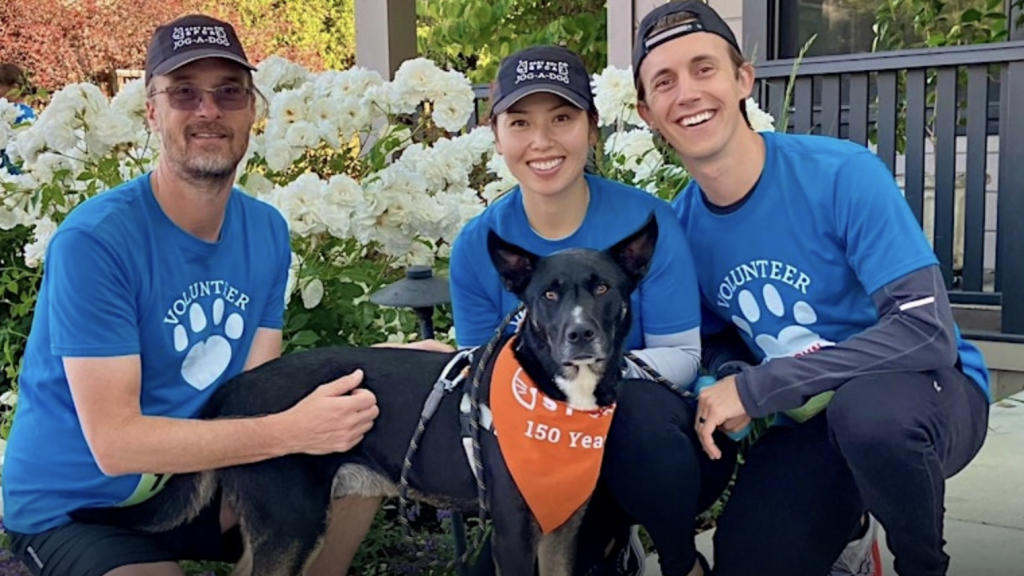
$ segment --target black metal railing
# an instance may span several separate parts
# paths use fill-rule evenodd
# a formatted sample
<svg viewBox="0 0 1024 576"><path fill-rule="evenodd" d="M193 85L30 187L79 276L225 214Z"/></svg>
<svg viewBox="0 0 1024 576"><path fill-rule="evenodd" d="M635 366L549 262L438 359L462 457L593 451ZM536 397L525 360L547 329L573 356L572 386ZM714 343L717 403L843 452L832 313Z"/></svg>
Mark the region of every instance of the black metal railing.
<svg viewBox="0 0 1024 576"><path fill-rule="evenodd" d="M798 64L793 60L773 61L758 65L755 95L760 105L778 119L783 118L787 89L790 93L787 131L831 135L871 146L885 163L900 176L907 201L932 243L954 302L1001 305L1001 331L1010 334L1024 334L1024 122L1024 116L1013 113L1024 105L1024 41L995 44L837 56L806 58ZM928 194L927 181L934 182L934 196ZM986 234L995 239L986 248ZM993 179L992 161L999 163ZM958 158L963 168L958 176Z"/></svg>

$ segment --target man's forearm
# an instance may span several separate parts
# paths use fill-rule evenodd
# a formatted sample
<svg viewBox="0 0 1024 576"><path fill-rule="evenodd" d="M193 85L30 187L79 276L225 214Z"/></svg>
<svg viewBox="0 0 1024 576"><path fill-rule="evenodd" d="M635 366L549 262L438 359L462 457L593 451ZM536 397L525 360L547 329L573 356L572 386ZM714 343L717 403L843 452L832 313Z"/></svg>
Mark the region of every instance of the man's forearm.
<svg viewBox="0 0 1024 576"><path fill-rule="evenodd" d="M184 473L250 463L295 452L293 439L283 413L261 417L208 420L186 419L138 415L111 429L110 433L93 447L94 456L104 473L111 476L138 473Z"/></svg>

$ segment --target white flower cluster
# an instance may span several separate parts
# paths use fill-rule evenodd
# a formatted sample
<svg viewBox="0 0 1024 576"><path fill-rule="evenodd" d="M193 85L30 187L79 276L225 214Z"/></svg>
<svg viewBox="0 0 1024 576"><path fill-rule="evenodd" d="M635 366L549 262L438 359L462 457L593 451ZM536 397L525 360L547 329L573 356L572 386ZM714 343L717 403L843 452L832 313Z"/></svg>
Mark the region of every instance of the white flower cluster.
<svg viewBox="0 0 1024 576"><path fill-rule="evenodd" d="M592 85L595 96L595 104L598 110L600 126L613 126L620 130L628 126L642 127L646 125L640 117L637 111L637 96L633 81L631 67L625 69L609 66L599 74L593 75Z"/></svg>
<svg viewBox="0 0 1024 576"><path fill-rule="evenodd" d="M632 172L637 180L649 180L664 163L661 154L655 146L652 132L646 129L637 128L626 131L617 131L610 135L605 142L605 148L607 153L616 159L622 158L618 167Z"/></svg>
<svg viewBox="0 0 1024 576"><path fill-rule="evenodd" d="M416 58L402 63L396 73L393 81L370 89L366 94L367 101L389 114L413 114L425 103L430 103L428 110L435 123L441 128L452 132L460 130L466 125L474 106L474 96L471 84L466 76L456 71L444 71L438 68L433 61L423 58Z"/></svg>
<svg viewBox="0 0 1024 576"><path fill-rule="evenodd" d="M145 122L145 89L140 79L126 86L117 97L110 101L96 85L85 83L68 85L54 95L50 103L32 124L17 131L7 143L6 152L14 162L21 164L21 173L16 175L0 170L0 186L4 186L5 192L0 207L0 228L8 229L19 224L33 226L36 240L25 248L25 260L31 266L39 265L55 225L52 216L72 208L95 183L80 177L89 164L113 154L122 160L119 167L123 179L133 177L141 171L138 160L153 157L155 149ZM47 184L58 185L64 192L64 201L52 203L45 212L40 208L38 188ZM8 120L6 111L0 119ZM137 161L123 161L131 157Z"/></svg>
<svg viewBox="0 0 1024 576"><path fill-rule="evenodd" d="M279 58L272 58L261 64L255 80L270 104L264 129L253 138L252 155L258 161L261 157L272 172L284 172L310 150L325 145L332 149L351 148L356 154L383 140L393 143L392 162L358 179L343 174L325 178L308 172L283 185L276 185L257 170L243 174L246 189L277 207L288 220L293 235L304 236L325 233L338 238L352 238L365 245L375 241L383 253L405 262L428 263L451 243L461 226L484 207L470 183L471 170L485 162L493 147L492 134L484 128L453 138L442 137L429 146L412 142L412 134L403 124L390 122L396 116L426 112L438 127L451 132L463 130L474 106L474 96L468 80L459 73L443 71L426 58L404 62L390 83L375 72L360 68L311 74ZM303 295L310 289L316 294L315 284L305 283Z"/></svg>
<svg viewBox="0 0 1024 576"><path fill-rule="evenodd" d="M260 89L269 102L269 110L265 129L253 138L253 149L266 159L268 168L277 172L285 171L308 150L315 148L322 143L336 149L356 138L368 137L376 126L386 125L387 118L369 103L366 96L367 90L385 83L379 74L358 67L341 72L332 71L317 75L308 74L300 67L274 57L260 65L256 75L258 87L264 67L270 68L274 73L265 75L267 84Z"/></svg>
<svg viewBox="0 0 1024 576"><path fill-rule="evenodd" d="M276 207L288 220L292 234L299 236L327 233L337 238L352 238L363 244L377 242L382 252L408 263L431 263L436 253L425 249L424 243L449 245L463 225L482 210L483 204L470 184L470 170L484 162L494 143L489 129L479 128L467 134L451 139L441 139L429 148L419 144L408 145L400 158L359 182L346 175L336 175L325 181L313 173L303 174L287 185L275 187L262 197Z"/></svg>
<svg viewBox="0 0 1024 576"><path fill-rule="evenodd" d="M54 95L51 101L30 128L19 133L8 147L8 152L14 160L24 162L25 171L35 172L38 181L50 181L55 171L69 163L73 169L79 169L84 162L104 157L116 147L144 147L151 139L143 121L144 109L141 105L145 98L138 95L142 90L141 79L126 87L126 94L113 105L95 84L84 83L68 85Z"/></svg>
<svg viewBox="0 0 1024 576"><path fill-rule="evenodd" d="M273 54L261 62L253 76L254 84L266 95L295 88L305 82L310 74L305 68L288 60Z"/></svg>

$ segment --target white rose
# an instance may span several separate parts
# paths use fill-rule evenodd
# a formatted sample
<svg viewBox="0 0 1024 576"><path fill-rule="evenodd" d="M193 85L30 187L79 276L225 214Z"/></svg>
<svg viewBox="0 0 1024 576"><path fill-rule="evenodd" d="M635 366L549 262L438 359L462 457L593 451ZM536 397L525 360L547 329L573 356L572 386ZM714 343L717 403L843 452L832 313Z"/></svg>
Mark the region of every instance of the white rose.
<svg viewBox="0 0 1024 576"><path fill-rule="evenodd" d="M775 125L775 118L760 108L756 101L752 98L748 98L745 103L748 119L750 120L751 126L755 131L775 131Z"/></svg>
<svg viewBox="0 0 1024 576"><path fill-rule="evenodd" d="M600 74L594 75L592 85L594 90L595 102L599 115L599 126L616 126L621 124L637 126L645 125L637 111L637 96L633 81L631 68L621 69L610 65Z"/></svg>
<svg viewBox="0 0 1024 576"><path fill-rule="evenodd" d="M264 197L269 195L274 189L274 183L261 174L255 173L247 173L245 179L245 184L243 188L251 195L258 197Z"/></svg>
<svg viewBox="0 0 1024 576"><path fill-rule="evenodd" d="M284 58L277 56L270 56L259 64L253 76L256 85L264 94L285 90L295 89L307 81L310 73L303 67Z"/></svg>
<svg viewBox="0 0 1024 576"><path fill-rule="evenodd" d="M141 119L145 118L146 111L145 106L146 98L146 89L144 80L140 78L131 81L122 87L118 94L114 96L110 103L111 109L133 118Z"/></svg>
<svg viewBox="0 0 1024 576"><path fill-rule="evenodd" d="M44 259L49 242L56 229L56 225L49 217L45 217L35 222L33 233L35 240L31 243L25 245L24 250L24 258L27 266L34 268L37 267Z"/></svg>
<svg viewBox="0 0 1024 576"><path fill-rule="evenodd" d="M319 144L320 138L320 133L315 124L304 120L296 122L289 127L287 132L286 139L287 143L294 148L312 148Z"/></svg>
<svg viewBox="0 0 1024 576"><path fill-rule="evenodd" d="M298 90L288 90L275 95L271 101L269 112L269 119L289 123L293 123L306 118L307 114L307 105L305 94Z"/></svg>
<svg viewBox="0 0 1024 576"><path fill-rule="evenodd" d="M287 169L294 160L291 147L286 142L278 140L269 144L265 151L265 158L270 169L276 172L281 172Z"/></svg>
<svg viewBox="0 0 1024 576"><path fill-rule="evenodd" d="M324 295L324 286L322 281L318 278L313 278L306 283L301 292L301 296L305 309L311 309L320 304Z"/></svg>

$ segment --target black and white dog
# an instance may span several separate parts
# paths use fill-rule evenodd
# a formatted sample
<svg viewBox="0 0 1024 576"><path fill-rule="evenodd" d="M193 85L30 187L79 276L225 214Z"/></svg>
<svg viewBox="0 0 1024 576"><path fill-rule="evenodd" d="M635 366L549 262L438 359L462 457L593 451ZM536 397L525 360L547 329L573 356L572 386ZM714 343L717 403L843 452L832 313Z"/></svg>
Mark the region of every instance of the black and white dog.
<svg viewBox="0 0 1024 576"><path fill-rule="evenodd" d="M375 393L380 410L379 418L360 444L348 452L320 456L294 455L199 473L174 475L160 493L140 505L110 511L106 519L152 531L166 530L189 520L210 502L218 488L238 516L253 576L298 576L321 546L332 499L351 494L394 497L409 443L428 395L452 355L407 349L338 347L290 354L230 379L211 399L200 417L208 419L253 416L286 410L324 383L360 368L366 374L362 385ZM507 288L525 302L528 313L519 330L514 356L542 394L582 411L614 404L619 384L624 342L630 326L630 296L648 269L657 239L657 224L653 214L643 227L605 251L571 250L540 258L490 233L488 251ZM572 574L576 536L586 502L556 529L543 533L512 477L493 433L481 433L481 459L493 525L494 556L500 576L533 576L536 563L544 576ZM460 394L446 394L423 434L408 476L411 499L465 512L478 509L476 477L461 446ZM480 397L486 402L488 384L483 384Z"/></svg>

